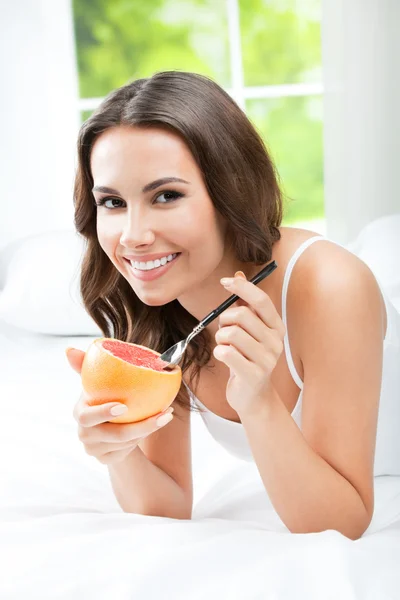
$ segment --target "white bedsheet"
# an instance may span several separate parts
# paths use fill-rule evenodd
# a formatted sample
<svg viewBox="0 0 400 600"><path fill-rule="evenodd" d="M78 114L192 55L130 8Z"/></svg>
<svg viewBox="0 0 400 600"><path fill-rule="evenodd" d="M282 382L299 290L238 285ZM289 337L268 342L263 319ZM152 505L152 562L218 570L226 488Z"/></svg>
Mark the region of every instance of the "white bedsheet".
<svg viewBox="0 0 400 600"><path fill-rule="evenodd" d="M400 477L381 477L376 479L374 519L361 540L352 541L335 531L303 535L289 533L269 502L255 465L238 461L215 443L204 427L199 415L193 415L193 457L195 505L192 522L123 513L113 495L107 468L85 453L77 435L77 426L72 416L73 407L80 393L80 378L68 365L63 349L70 345L86 350L93 337L50 337L29 334L0 323L1 405L0 434L0 600L91 600L166 599L177 600L253 600L314 600L392 600L400 598Z"/></svg>

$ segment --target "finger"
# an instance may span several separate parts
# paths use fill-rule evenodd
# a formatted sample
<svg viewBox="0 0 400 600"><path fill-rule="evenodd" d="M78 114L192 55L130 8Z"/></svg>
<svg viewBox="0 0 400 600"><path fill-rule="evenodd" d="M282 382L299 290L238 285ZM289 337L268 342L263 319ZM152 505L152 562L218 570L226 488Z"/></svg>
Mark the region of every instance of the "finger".
<svg viewBox="0 0 400 600"><path fill-rule="evenodd" d="M215 336L216 343L223 342L227 339L225 329L235 325L241 327L250 336L258 342L263 343L266 339L267 334L270 328L266 326L264 322L260 320L256 313L246 306L239 306L229 308L220 315L219 322L220 327Z"/></svg>
<svg viewBox="0 0 400 600"><path fill-rule="evenodd" d="M93 405L88 404L88 400L84 392L83 392L79 401L74 408L74 419L83 427L93 427L104 423L108 423L117 416L110 411L116 407L127 410L127 408L125 404L121 402L110 402L101 404ZM165 411L158 413L150 418L156 418L165 413L174 411L172 407L168 407ZM140 422L144 423L149 420L146 419ZM125 413L119 413L119 416ZM122 425L117 423L116 425Z"/></svg>
<svg viewBox="0 0 400 600"><path fill-rule="evenodd" d="M146 437L164 427L168 423L158 424L157 421L161 414L158 414L154 416L136 423L124 424L117 424L109 423L99 426L98 430L102 441L108 441L113 442L117 441L122 442L126 442ZM169 413L172 421L173 416L172 414L173 408L170 408L162 414Z"/></svg>
<svg viewBox="0 0 400 600"><path fill-rule="evenodd" d="M215 335L215 338L217 345L226 346L232 345L248 360L259 365L262 361L262 358L265 353L265 349L263 345L240 326L236 325L225 326L218 330Z"/></svg>
<svg viewBox="0 0 400 600"><path fill-rule="evenodd" d="M85 356L85 352L75 348L69 347L65 349L65 353L68 361L70 365L77 373L81 373L82 364Z"/></svg>
<svg viewBox="0 0 400 600"><path fill-rule="evenodd" d="M236 309L228 309L219 330L215 333L215 340L217 344L225 344L230 343L237 347L248 359L261 365L264 363L263 355L270 352L274 355L280 356L283 350L283 336L280 332L265 325L256 314L245 307L239 307ZM254 339L260 346L253 344Z"/></svg>
<svg viewBox="0 0 400 600"><path fill-rule="evenodd" d="M230 292L237 295L248 303L259 317L268 327L277 329L279 332L281 329L281 320L270 297L261 289L249 281L246 280L241 277L234 277L229 285L223 286Z"/></svg>
<svg viewBox="0 0 400 600"><path fill-rule="evenodd" d="M103 442L90 443L85 446L85 450L88 455L95 456L97 457L105 454L130 448L134 447L138 440L132 440L128 442L116 442L112 443L108 442Z"/></svg>
<svg viewBox="0 0 400 600"><path fill-rule="evenodd" d="M114 464L119 462L125 459L131 452L135 448L130 448L128 449L122 450L114 452L114 451L109 452L99 457L98 460L103 464Z"/></svg>
<svg viewBox="0 0 400 600"><path fill-rule="evenodd" d="M136 423L111 423L103 421L96 426L83 426L80 422L78 433L81 440L90 439L90 443L99 442L108 442L112 443L119 442L125 442L149 435L164 425L158 425L157 420L161 415L172 413L174 409L170 407L165 411ZM83 416L83 421L88 420L87 416ZM106 418L109 420L110 416Z"/></svg>
<svg viewBox="0 0 400 600"><path fill-rule="evenodd" d="M125 404L118 402L106 403L95 405L89 405L86 398L82 395L82 400L76 408L76 419L81 426L86 427L93 427L103 423L107 423L112 419L123 414L128 410ZM117 415L115 415L110 411L116 407L123 409L125 410Z"/></svg>
<svg viewBox="0 0 400 600"><path fill-rule="evenodd" d="M254 368L254 364L243 356L237 349L232 346L225 346L221 345L214 348L213 353L216 358L228 366L232 372L239 377L248 378L252 368Z"/></svg>

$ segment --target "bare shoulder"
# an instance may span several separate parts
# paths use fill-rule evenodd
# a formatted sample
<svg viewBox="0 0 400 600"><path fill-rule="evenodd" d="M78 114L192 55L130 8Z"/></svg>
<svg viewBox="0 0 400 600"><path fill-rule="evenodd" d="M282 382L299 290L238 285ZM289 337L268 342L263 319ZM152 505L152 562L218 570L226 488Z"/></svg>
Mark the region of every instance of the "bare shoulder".
<svg viewBox="0 0 400 600"><path fill-rule="evenodd" d="M296 296L300 305L307 306L312 298L315 302L333 299L333 294L336 300L341 298L344 303L348 297L362 288L362 293L379 292L379 287L374 275L366 263L344 247L328 239L321 239L304 250L298 260L292 274L291 285L296 291Z"/></svg>
<svg viewBox="0 0 400 600"><path fill-rule="evenodd" d="M297 350L301 356L301 340L305 343L310 340L309 329L304 327L306 314L315 315L320 311L328 318L327 306L337 306L337 318L341 318L339 312L347 310L348 303L370 306L370 310L380 315L382 327L382 340L385 335L387 323L385 304L379 285L373 273L366 263L344 247L328 239L322 239L308 246L298 259L291 275L288 299L292 321L291 327L295 337ZM282 228L282 246L280 253L288 257L292 256L299 246L308 239L320 234L308 230L292 228ZM336 317L332 311L332 318Z"/></svg>
<svg viewBox="0 0 400 600"><path fill-rule="evenodd" d="M330 293L335 290L339 292L344 292L355 283L369 285L371 291L380 294L379 286L374 275L368 265L354 254L342 246L328 239L322 239L307 248L298 259L291 275L290 285L298 301L308 302L311 293L324 292ZM285 228L285 250L291 255L306 240L320 234L309 230L292 228Z"/></svg>

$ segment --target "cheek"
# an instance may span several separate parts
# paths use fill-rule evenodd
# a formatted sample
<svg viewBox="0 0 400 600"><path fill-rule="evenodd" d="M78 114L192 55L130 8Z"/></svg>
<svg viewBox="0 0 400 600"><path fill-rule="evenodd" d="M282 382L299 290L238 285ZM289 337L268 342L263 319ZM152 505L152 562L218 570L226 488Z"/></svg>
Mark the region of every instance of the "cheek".
<svg viewBox="0 0 400 600"><path fill-rule="evenodd" d="M196 250L202 239L202 226L199 225L203 222L201 214L197 213L197 215L190 210L186 210L178 212L178 211L168 219L164 218L164 223L160 227L159 231L161 235L175 242L176 245L190 252Z"/></svg>
<svg viewBox="0 0 400 600"><path fill-rule="evenodd" d="M179 215L179 225L177 222L177 231L179 230L181 236L186 237L189 245L193 248L200 247L204 253L211 245L214 249L218 244L221 237L221 227L215 210L210 200L195 201L188 209Z"/></svg>
<svg viewBox="0 0 400 600"><path fill-rule="evenodd" d="M120 235L117 231L113 231L109 226L105 227L105 223L100 220L97 221L96 231L99 244L105 253L112 259L115 250L115 246L119 244L119 235Z"/></svg>

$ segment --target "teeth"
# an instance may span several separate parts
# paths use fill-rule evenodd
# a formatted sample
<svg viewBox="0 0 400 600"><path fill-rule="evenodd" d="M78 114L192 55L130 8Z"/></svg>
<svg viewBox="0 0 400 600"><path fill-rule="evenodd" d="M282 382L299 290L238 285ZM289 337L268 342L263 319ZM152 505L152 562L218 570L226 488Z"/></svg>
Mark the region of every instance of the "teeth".
<svg viewBox="0 0 400 600"><path fill-rule="evenodd" d="M155 261L140 262L134 261L130 261L132 267L139 270L151 270L160 266L163 266L177 256L176 252L175 254L171 254L160 259L156 259Z"/></svg>

